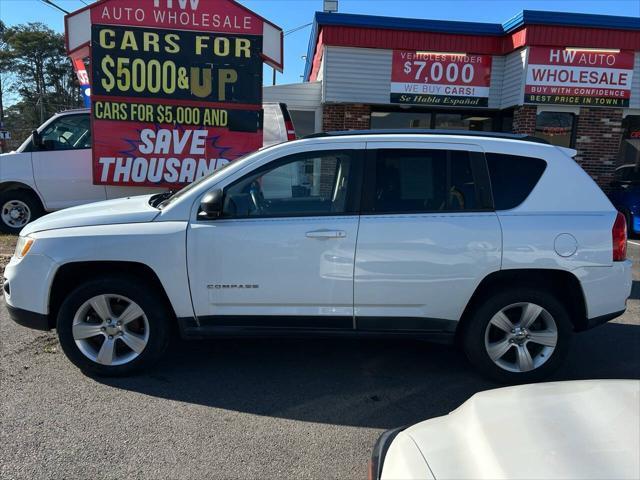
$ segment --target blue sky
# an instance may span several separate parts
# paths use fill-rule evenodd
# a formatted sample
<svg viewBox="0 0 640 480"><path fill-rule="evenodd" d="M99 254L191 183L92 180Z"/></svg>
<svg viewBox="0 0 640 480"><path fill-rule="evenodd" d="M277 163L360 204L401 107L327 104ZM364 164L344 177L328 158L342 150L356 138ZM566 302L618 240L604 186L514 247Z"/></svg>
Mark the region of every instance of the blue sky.
<svg viewBox="0 0 640 480"><path fill-rule="evenodd" d="M501 23L524 9L575 12L630 16L640 16L640 0L447 0L339 0L339 12L406 17L488 22ZM322 9L323 0L240 0L240 2L264 17L272 21L287 31L311 22L315 11ZM43 22L56 31L63 31L63 14L37 0L0 0L0 18L8 25L26 22ZM310 26L285 37L285 74L278 74L277 84L300 82L304 67L302 56L306 55L310 31ZM57 4L70 11L80 8L90 0L56 0ZM265 69L265 83L271 83L271 73Z"/></svg>

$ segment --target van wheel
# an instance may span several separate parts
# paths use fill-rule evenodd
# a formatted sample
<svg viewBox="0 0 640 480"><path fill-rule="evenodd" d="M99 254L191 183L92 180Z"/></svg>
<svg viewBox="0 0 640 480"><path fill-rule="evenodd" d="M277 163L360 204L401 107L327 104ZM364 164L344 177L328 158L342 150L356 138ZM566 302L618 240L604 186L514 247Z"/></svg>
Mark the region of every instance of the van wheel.
<svg viewBox="0 0 640 480"><path fill-rule="evenodd" d="M22 229L30 222L41 216L44 212L41 204L36 195L27 190L16 189L18 190L11 190L0 193L0 231L11 234L19 234Z"/></svg>
<svg viewBox="0 0 640 480"><path fill-rule="evenodd" d="M546 292L532 289L512 289L490 297L477 309L470 323L463 333L463 343L466 354L473 365L483 374L493 380L502 383L523 383L539 381L547 377L559 367L567 355L572 331L572 325L566 310L554 296Z"/></svg>
<svg viewBox="0 0 640 480"><path fill-rule="evenodd" d="M101 376L124 376L153 364L165 351L169 340L169 313L163 302L152 293L152 289L131 278L120 276L115 276L88 281L77 288L63 301L57 319L57 331L61 346L66 355L75 365L86 373Z"/></svg>

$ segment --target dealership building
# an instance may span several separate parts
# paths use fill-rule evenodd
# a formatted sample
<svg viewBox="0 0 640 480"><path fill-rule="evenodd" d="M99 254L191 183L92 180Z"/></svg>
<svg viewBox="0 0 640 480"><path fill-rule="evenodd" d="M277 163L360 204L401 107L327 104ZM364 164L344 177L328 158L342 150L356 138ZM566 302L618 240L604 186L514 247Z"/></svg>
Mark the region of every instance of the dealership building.
<svg viewBox="0 0 640 480"><path fill-rule="evenodd" d="M333 13L316 13L310 37L303 83L264 88L264 100L287 102L299 134L337 130L410 128L515 132L542 137L554 144L577 149L576 161L603 187L607 188L617 165L640 161L640 18L533 11L524 11L502 24L413 19Z"/></svg>

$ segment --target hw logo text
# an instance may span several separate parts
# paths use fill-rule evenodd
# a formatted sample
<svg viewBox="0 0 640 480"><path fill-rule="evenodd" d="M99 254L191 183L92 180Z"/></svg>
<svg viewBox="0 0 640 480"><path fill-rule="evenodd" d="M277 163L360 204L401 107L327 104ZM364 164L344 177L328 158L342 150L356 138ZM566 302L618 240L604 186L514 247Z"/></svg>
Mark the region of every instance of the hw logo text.
<svg viewBox="0 0 640 480"><path fill-rule="evenodd" d="M168 9L173 9L176 3L177 7L183 10L187 9L188 6L193 10L197 10L199 2L199 0L154 0L154 7L157 8L165 7Z"/></svg>

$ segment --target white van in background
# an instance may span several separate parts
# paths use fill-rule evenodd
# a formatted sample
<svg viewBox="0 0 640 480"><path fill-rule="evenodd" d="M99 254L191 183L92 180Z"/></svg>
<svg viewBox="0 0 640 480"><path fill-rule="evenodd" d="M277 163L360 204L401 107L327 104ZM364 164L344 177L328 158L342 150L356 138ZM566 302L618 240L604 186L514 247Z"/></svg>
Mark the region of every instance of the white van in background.
<svg viewBox="0 0 640 480"><path fill-rule="evenodd" d="M98 201L165 191L161 188L102 185L93 185L91 143L90 112L87 108L62 112L55 115L38 128L16 151L0 156L0 231L18 234L25 225L48 212ZM286 105L282 103L267 103L263 105L264 115L264 136L263 145L267 146L295 139L295 131Z"/></svg>

